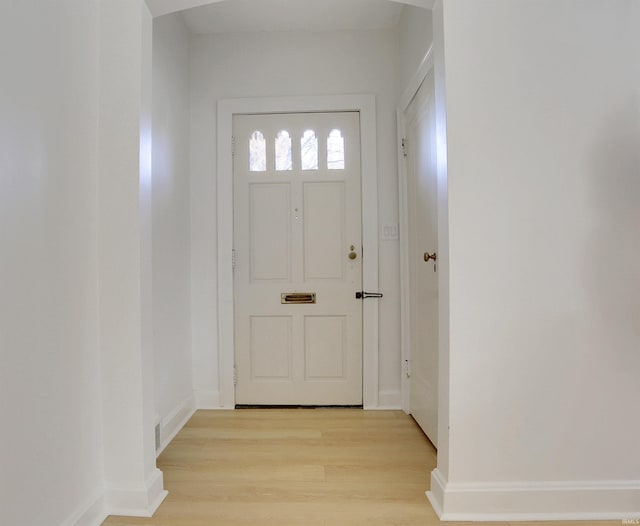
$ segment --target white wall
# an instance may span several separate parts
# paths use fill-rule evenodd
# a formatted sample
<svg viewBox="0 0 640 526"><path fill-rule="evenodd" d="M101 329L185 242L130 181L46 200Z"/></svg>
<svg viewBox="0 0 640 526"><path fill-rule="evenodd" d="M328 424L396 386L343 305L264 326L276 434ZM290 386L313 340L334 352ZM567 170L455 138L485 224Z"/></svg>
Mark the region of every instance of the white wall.
<svg viewBox="0 0 640 526"><path fill-rule="evenodd" d="M153 384L154 362L152 343L151 242L151 216L152 18L143 0L105 0L100 3L100 83L98 145L98 264L101 361L106 505L111 514L144 515L154 511L164 497L162 473L155 466L154 427L156 415Z"/></svg>
<svg viewBox="0 0 640 526"><path fill-rule="evenodd" d="M96 232L96 137L98 94L97 2L82 0L0 2L0 49L2 68L0 99L0 410L2 425L0 440L0 523L15 526L47 526L71 523L103 493L100 358L98 340Z"/></svg>
<svg viewBox="0 0 640 526"><path fill-rule="evenodd" d="M192 223L192 292L194 383L199 406L215 405L217 396L216 271L216 212L215 187L216 101L225 98L340 94L351 93L374 93L377 98L378 132L379 224L397 223L397 179L395 139L395 105L397 100L398 40L396 32L392 30L359 32L307 33L272 33L193 36L191 42L192 185L191 189ZM380 303L380 379L381 403L400 406L399 308L398 241L381 241L380 246L380 290L386 295Z"/></svg>
<svg viewBox="0 0 640 526"><path fill-rule="evenodd" d="M640 516L640 422L637 418L640 360L640 268L638 264L640 212L640 116L640 28L637 3L630 0L570 0L449 0L444 3L443 31L447 116L450 266L449 435L441 437L448 444L448 473L435 474L432 483L448 518L492 517L541 516L536 513L587 518Z"/></svg>
<svg viewBox="0 0 640 526"><path fill-rule="evenodd" d="M192 380L190 298L191 275L190 262L190 167L189 34L181 16L176 14L153 19L153 156L152 185L153 225L152 232L154 386L156 411L161 420L161 441L164 446L194 408Z"/></svg>
<svg viewBox="0 0 640 526"><path fill-rule="evenodd" d="M416 73L432 42L433 38L432 11L427 9L407 5L403 8L398 27L399 47L399 86L401 90L404 90L413 78Z"/></svg>

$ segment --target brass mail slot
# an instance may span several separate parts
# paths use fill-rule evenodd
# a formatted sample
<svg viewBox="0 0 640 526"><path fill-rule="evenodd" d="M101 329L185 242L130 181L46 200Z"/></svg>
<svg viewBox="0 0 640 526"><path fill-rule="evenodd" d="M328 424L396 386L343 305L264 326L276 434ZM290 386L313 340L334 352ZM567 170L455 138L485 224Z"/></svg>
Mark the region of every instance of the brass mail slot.
<svg viewBox="0 0 640 526"><path fill-rule="evenodd" d="M316 295L315 291L310 293L281 293L281 304L316 304Z"/></svg>

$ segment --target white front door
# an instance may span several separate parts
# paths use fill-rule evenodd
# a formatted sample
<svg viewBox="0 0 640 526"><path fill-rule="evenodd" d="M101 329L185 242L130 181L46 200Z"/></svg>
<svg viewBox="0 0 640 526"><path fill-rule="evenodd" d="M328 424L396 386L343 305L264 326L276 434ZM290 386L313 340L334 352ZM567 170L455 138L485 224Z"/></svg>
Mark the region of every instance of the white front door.
<svg viewBox="0 0 640 526"><path fill-rule="evenodd" d="M410 412L433 444L437 446L438 374L438 296L437 259L437 181L435 119L435 106L433 78L431 72L425 79L405 113L407 140L407 198L409 254L410 361Z"/></svg>
<svg viewBox="0 0 640 526"><path fill-rule="evenodd" d="M362 304L354 295L362 286L360 137L358 112L290 114L234 115L234 269L236 403L264 405L360 405L362 401Z"/></svg>

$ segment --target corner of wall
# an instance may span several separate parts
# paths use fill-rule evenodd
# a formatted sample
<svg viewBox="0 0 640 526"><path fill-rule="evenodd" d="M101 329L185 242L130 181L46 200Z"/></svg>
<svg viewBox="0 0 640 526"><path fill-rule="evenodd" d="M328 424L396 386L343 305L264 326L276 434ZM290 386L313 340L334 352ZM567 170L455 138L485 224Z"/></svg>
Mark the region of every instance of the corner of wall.
<svg viewBox="0 0 640 526"><path fill-rule="evenodd" d="M118 515L134 517L151 517L168 494L163 488L163 473L159 470L155 468L143 485L133 485L129 487L124 486L107 488L105 495L106 510L109 515Z"/></svg>
<svg viewBox="0 0 640 526"><path fill-rule="evenodd" d="M395 389L391 390L383 390L379 392L378 401L378 405L374 408L369 408L367 409L390 410L397 410L401 409L402 405L402 394L400 389Z"/></svg>
<svg viewBox="0 0 640 526"><path fill-rule="evenodd" d="M215 390L208 390L196 389L194 392L195 401L195 405L198 410L202 410L225 409L225 407L221 406L221 401L219 391Z"/></svg>
<svg viewBox="0 0 640 526"><path fill-rule="evenodd" d="M437 467L431 474L431 479L430 490L425 493L427 497L438 517L443 520L444 497L446 485L446 479Z"/></svg>
<svg viewBox="0 0 640 526"><path fill-rule="evenodd" d="M108 516L105 503L105 494L103 489L99 489L88 499L79 506L76 510L63 524L63 526L99 526Z"/></svg>
<svg viewBox="0 0 640 526"><path fill-rule="evenodd" d="M168 415L159 421L160 429L160 443L156 452L156 456L160 455L168 445L184 426L196 411L196 402L195 395L192 394L175 407Z"/></svg>

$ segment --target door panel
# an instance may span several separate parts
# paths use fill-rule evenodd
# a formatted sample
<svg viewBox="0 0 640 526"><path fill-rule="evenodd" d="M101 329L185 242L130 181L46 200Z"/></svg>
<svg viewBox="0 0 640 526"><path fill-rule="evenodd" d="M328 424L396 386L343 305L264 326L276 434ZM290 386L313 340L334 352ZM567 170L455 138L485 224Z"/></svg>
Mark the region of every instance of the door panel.
<svg viewBox="0 0 640 526"><path fill-rule="evenodd" d="M304 198L304 267L306 280L321 279L335 279L342 280L344 276L346 242L344 229L345 219L345 182L321 182L303 184Z"/></svg>
<svg viewBox="0 0 640 526"><path fill-rule="evenodd" d="M425 254L437 253L437 180L435 122L435 108L433 76L429 73L406 112L405 118L408 143L407 160L407 201L409 221L409 266L410 350L411 354L410 379L410 412L432 442L437 448L438 372L438 294L437 261L425 261Z"/></svg>
<svg viewBox="0 0 640 526"><path fill-rule="evenodd" d="M362 303L354 295L362 283L360 155L359 116L357 112L248 115L234 115L234 245L236 266L234 271L236 390L236 403L241 404L290 405L358 405L362 403ZM305 299L293 293L315 293L313 302L290 301ZM348 258L351 251L357 255L355 259Z"/></svg>
<svg viewBox="0 0 640 526"><path fill-rule="evenodd" d="M291 379L292 337L292 318L288 316L251 316L250 321L251 338L250 343L251 347L250 368L252 378L264 380Z"/></svg>
<svg viewBox="0 0 640 526"><path fill-rule="evenodd" d="M344 378L346 359L346 340L345 336L346 321L344 316L305 316L305 375L307 379Z"/></svg>
<svg viewBox="0 0 640 526"><path fill-rule="evenodd" d="M269 184L260 183L250 185L250 239L251 281L270 280L290 281L291 253L291 234L289 213L291 200L291 194L290 185L281 183Z"/></svg>

